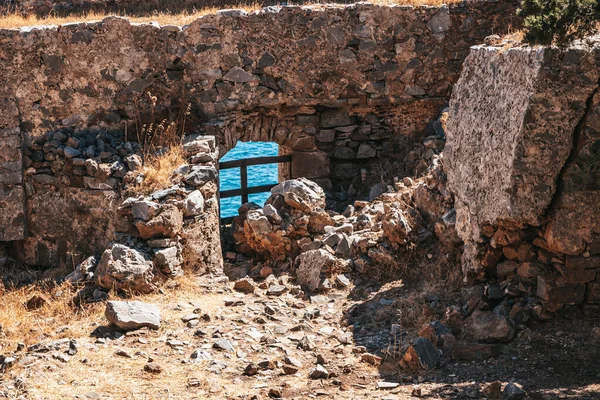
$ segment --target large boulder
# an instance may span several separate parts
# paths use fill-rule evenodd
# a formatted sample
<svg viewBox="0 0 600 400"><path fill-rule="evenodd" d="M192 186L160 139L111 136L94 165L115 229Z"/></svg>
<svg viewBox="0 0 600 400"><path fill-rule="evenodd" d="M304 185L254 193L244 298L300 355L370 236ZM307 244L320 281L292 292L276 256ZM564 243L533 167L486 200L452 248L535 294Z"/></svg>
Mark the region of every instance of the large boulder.
<svg viewBox="0 0 600 400"><path fill-rule="evenodd" d="M305 251L297 257L295 261L296 269L296 279L298 284L311 291L319 288L321 281L321 273L330 270L338 264L338 260L328 252L322 249Z"/></svg>
<svg viewBox="0 0 600 400"><path fill-rule="evenodd" d="M122 291L129 291L139 293L149 293L155 290L154 279L153 263L145 258L143 254L138 251L121 244L113 244L104 252L96 269L96 281L99 286L108 289L114 289Z"/></svg>
<svg viewBox="0 0 600 400"><path fill-rule="evenodd" d="M305 212L309 212L317 208L325 208L325 194L322 188L314 182L304 178L300 178L282 182L276 186L272 188L271 193L282 195L285 202L289 206Z"/></svg>
<svg viewBox="0 0 600 400"><path fill-rule="evenodd" d="M501 46L474 46L465 61L461 77L453 89L447 126L447 140L444 152L444 166L448 176L448 188L455 194L456 228L459 236L465 243L465 251L462 258L463 270L468 279L482 279L487 265L481 260L490 226L511 226L516 228L545 225L549 216L554 219L545 232L546 246L552 251L579 255L594 235L594 222L600 209L594 200L594 177L583 170L569 168L586 147L586 142L593 143L594 128L588 129L586 120L597 120L595 112L590 113L594 92L598 85L599 71L596 53L580 45L567 49L528 47L506 49ZM577 212L587 200L590 204L586 213ZM564 195L572 190L581 191L581 197ZM586 112L595 117L586 119ZM590 178L590 185L583 181Z"/></svg>
<svg viewBox="0 0 600 400"><path fill-rule="evenodd" d="M128 302L122 301L110 301L106 303L105 316L110 323L124 330L133 330L145 327L153 329L159 329L161 320L160 311L156 305L135 301Z"/></svg>

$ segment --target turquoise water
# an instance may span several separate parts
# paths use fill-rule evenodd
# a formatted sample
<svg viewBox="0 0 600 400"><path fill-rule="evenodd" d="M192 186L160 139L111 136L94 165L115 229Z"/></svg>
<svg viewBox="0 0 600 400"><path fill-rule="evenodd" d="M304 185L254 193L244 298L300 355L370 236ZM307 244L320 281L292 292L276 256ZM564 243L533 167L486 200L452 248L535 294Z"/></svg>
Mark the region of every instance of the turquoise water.
<svg viewBox="0 0 600 400"><path fill-rule="evenodd" d="M278 156L278 146L276 143L264 142L238 142L235 148L231 150L220 159L221 162L228 161L266 156ZM264 185L278 182L278 168L277 164L267 164L261 165L249 166L247 171L249 187ZM240 171L239 167L220 171L220 191L240 188ZM220 200L221 210L221 217L237 216L239 207L241 206L241 196L222 199ZM262 206L271 194L267 193L253 194L249 195L249 201L254 202Z"/></svg>

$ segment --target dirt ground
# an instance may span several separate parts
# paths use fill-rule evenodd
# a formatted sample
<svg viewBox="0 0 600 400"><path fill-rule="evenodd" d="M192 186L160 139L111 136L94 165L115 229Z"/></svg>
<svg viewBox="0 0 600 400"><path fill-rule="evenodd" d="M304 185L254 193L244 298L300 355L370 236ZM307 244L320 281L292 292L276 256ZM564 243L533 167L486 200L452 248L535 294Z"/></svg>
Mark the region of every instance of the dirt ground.
<svg viewBox="0 0 600 400"><path fill-rule="evenodd" d="M592 334L593 328L600 327L600 320L585 320L579 315L559 316L548 322L533 323L502 349L498 358L477 362L454 362L444 359L440 367L431 371L408 371L400 369L396 353L416 335L423 300L430 303L426 310L442 306L436 296L421 296L422 289L398 282L380 286L363 282L306 299L299 297L288 277L271 278L256 287L255 293L245 294L233 291L233 282L225 277L187 277L155 294L135 298L160 306L162 317L161 329L121 332L109 326L103 315L104 303L93 305L85 312L66 317L56 313L53 304L62 301L66 288L53 289L49 305L24 314L27 323L9 320L10 303L31 295L24 290L19 297L5 295L0 307L1 339L3 355L16 357L0 377L0 397L26 399L263 399L280 396L286 399L322 398L327 399L452 399L485 398L483 392L489 382L519 382L532 399L600 399L600 343ZM330 376L313 380L309 377L319 361ZM381 356L384 360L379 366L363 361L365 351ZM161 373L145 372L149 362L160 367ZM230 268L231 276L241 273ZM25 347L17 352L20 341Z"/></svg>

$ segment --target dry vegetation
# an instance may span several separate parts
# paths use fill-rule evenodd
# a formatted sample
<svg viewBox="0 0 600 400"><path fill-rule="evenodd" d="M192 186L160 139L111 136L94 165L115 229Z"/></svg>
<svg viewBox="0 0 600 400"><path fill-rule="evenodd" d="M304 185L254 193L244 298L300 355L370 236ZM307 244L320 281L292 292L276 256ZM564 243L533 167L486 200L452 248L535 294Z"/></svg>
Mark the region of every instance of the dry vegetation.
<svg viewBox="0 0 600 400"><path fill-rule="evenodd" d="M158 190L164 189L168 187L172 184L171 180L174 170L186 163L186 161L180 146L172 146L167 148L165 152L157 156L153 156L148 159L145 164L142 171L144 178L143 182L134 190L140 193L148 194Z"/></svg>
<svg viewBox="0 0 600 400"><path fill-rule="evenodd" d="M137 140L142 149L143 173L144 178L141 184L134 188L134 192L148 194L154 191L164 189L172 185L175 170L186 163L182 148L182 143L185 132L186 119L191 114L191 105L189 104L173 119L163 119L158 122L154 122L157 118L155 114L157 98L148 92L141 98L134 98L133 102L137 110L136 123L136 132ZM148 108L150 116L152 122L143 124L141 114L144 108ZM149 103L144 106L144 102Z"/></svg>
<svg viewBox="0 0 600 400"><path fill-rule="evenodd" d="M119 15L128 18L133 22L140 23L157 22L162 25L183 25L188 24L200 17L206 15L215 14L219 9L226 8L232 8L243 9L249 12L257 11L263 6L259 3L251 3L253 4L228 5L220 8L212 7L176 14L165 12L157 12L147 16L132 16L124 14ZM39 25L62 25L68 23L98 21L103 19L110 15L105 13L91 13L82 15L74 15L63 17L58 17L50 15L44 17L32 16L25 16L18 14L5 15L0 17L0 28L9 29ZM380 5L412 5L416 6L421 5L438 6L460 2L462 0L371 0L372 3ZM307 5L318 5L316 4L304 4Z"/></svg>
<svg viewBox="0 0 600 400"><path fill-rule="evenodd" d="M194 373L200 368L197 364L189 368L183 373L177 363L162 362L162 358L169 359L173 354L152 355L165 368L159 379L142 372L147 357L137 357L125 363L119 363L119 368L115 368L115 350L102 350L90 345L95 339L90 335L94 330L107 324L104 314L105 303L89 304L83 307L73 306L72 299L79 288L65 284L51 288L35 285L5 291L2 295L3 300L0 305L0 344L3 353L12 353L20 342L27 346L67 338L76 338L79 344L78 360L63 365L60 361L44 362L44 368L34 368L40 361L17 366L10 371L12 376L23 376L28 383L29 395L43 392L44 398L53 399L65 398L66 393L97 391L121 399L158 398L186 398L186 388L191 377L200 380L199 394L208 384L204 377ZM152 343L162 343L170 333L169 327L177 323L180 316L177 304L201 301L203 312L213 316L218 315L222 300L219 296L205 293L191 273L164 287L154 295L132 296L127 300L137 300L161 305L163 323L159 330L142 333ZM44 296L49 302L40 309L28 311L25 304L34 295ZM85 360L86 375L81 375L82 367L81 360ZM146 392L152 392L157 397L148 397ZM112 292L109 299L118 299ZM169 393L179 393L173 397L169 397ZM119 344L117 340L114 345L118 350ZM165 390L164 397L158 394Z"/></svg>

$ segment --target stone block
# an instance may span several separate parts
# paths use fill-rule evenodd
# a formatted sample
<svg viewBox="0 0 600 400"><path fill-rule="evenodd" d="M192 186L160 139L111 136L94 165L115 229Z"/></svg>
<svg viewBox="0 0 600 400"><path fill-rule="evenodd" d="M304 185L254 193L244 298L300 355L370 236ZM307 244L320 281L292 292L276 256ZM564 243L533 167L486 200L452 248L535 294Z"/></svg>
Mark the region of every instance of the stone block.
<svg viewBox="0 0 600 400"><path fill-rule="evenodd" d="M462 226L480 226L501 220L538 225L555 193L557 179L570 153L573 142L573 132L584 114L586 101L597 85L598 75L593 53L578 50L582 59L581 65L561 69L560 62L562 55L559 51L531 47L503 52L499 47L475 46L466 59L461 77L453 90L447 127L448 138L444 153L449 185L461 203L469 207L471 214L458 212L462 216L468 216L472 222L465 221ZM477 230L469 229L461 232L462 239L476 238ZM591 75L582 69L588 65L593 66ZM547 134L550 125L552 134ZM561 73L553 73L559 68Z"/></svg>
<svg viewBox="0 0 600 400"><path fill-rule="evenodd" d="M586 298L587 302L594 303L600 303L600 282L592 282L587 285L586 296Z"/></svg>
<svg viewBox="0 0 600 400"><path fill-rule="evenodd" d="M537 282L537 296L546 301L552 304L579 304L583 303L586 289L584 284L567 284L559 286L555 277L544 275L539 275Z"/></svg>
<svg viewBox="0 0 600 400"><path fill-rule="evenodd" d="M319 151L313 152L296 152L292 153L292 178L299 178L304 177L310 179L328 178L330 174L330 161L327 154Z"/></svg>
<svg viewBox="0 0 600 400"><path fill-rule="evenodd" d="M321 117L320 126L323 128L333 128L335 127L351 125L352 123L348 110L344 108L339 108L335 109L328 109L322 112Z"/></svg>
<svg viewBox="0 0 600 400"><path fill-rule="evenodd" d="M5 187L0 187L0 241L11 241L24 239L26 219L25 216L25 202L23 189L21 186Z"/></svg>
<svg viewBox="0 0 600 400"><path fill-rule="evenodd" d="M567 269L561 271L561 276L557 280L557 285L562 286L560 285L576 284L585 283L593 281L596 277L596 271L587 269L581 270L571 270Z"/></svg>
<svg viewBox="0 0 600 400"><path fill-rule="evenodd" d="M600 268L600 256L583 257L567 256L565 260L565 267L568 269L589 269Z"/></svg>

